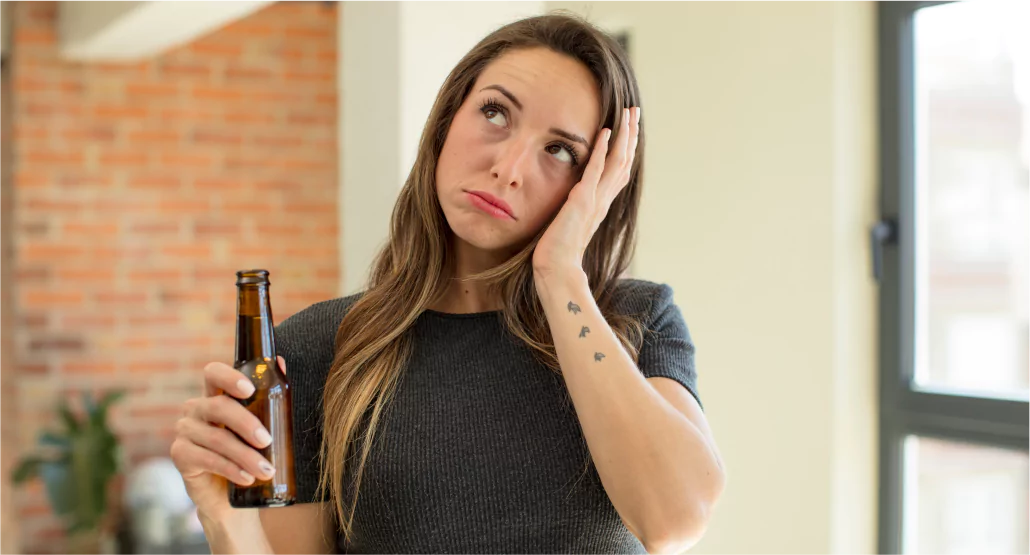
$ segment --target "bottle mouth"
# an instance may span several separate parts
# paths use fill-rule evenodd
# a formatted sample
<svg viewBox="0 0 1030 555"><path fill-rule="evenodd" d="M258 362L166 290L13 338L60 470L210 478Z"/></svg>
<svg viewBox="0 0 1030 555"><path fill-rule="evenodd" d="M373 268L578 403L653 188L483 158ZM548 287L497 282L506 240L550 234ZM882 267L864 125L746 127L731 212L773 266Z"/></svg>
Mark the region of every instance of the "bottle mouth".
<svg viewBox="0 0 1030 555"><path fill-rule="evenodd" d="M236 285L267 285L270 283L268 278L269 272L263 269L254 269L250 270L236 271L237 279Z"/></svg>

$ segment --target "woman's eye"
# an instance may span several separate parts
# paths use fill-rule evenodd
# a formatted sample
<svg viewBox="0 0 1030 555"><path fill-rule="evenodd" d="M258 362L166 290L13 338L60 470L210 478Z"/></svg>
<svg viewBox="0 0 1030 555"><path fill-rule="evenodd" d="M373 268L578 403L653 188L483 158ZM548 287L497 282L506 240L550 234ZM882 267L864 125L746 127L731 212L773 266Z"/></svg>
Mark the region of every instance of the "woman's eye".
<svg viewBox="0 0 1030 555"><path fill-rule="evenodd" d="M568 150L568 149L560 145L550 145L548 148L548 152L554 155L564 155L562 156L556 156L560 161L568 163L575 165L576 161L572 154ZM551 149L557 149L556 151Z"/></svg>
<svg viewBox="0 0 1030 555"><path fill-rule="evenodd" d="M487 120L496 125L503 127L507 125L506 119L503 113L498 109L494 107L488 106L483 108L482 112L486 117ZM501 123L495 122L495 118L502 118Z"/></svg>

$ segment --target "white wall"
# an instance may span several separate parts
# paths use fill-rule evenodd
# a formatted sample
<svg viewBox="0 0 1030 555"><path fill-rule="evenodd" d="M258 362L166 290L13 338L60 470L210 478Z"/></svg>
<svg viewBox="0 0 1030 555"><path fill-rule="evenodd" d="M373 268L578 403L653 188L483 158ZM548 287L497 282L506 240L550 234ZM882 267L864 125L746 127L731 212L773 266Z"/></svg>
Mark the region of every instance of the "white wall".
<svg viewBox="0 0 1030 555"><path fill-rule="evenodd" d="M598 24L631 29L631 53L642 91L648 145L636 276L671 284L697 344L701 394L728 467L729 486L708 533L694 553L875 552L876 439L874 297L864 237L874 218L876 177L874 79L874 6L869 3L547 3L547 9L567 8L584 14Z"/></svg>

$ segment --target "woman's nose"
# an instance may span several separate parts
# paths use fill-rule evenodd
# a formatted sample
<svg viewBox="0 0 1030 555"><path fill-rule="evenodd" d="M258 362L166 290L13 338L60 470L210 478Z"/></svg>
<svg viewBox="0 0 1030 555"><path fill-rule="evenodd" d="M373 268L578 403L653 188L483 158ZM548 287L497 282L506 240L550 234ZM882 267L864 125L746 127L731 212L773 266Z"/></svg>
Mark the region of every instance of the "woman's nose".
<svg viewBox="0 0 1030 555"><path fill-rule="evenodd" d="M492 170L493 177L508 186L518 187L522 185L526 168L525 167L529 160L530 147L527 141L511 141L502 148Z"/></svg>

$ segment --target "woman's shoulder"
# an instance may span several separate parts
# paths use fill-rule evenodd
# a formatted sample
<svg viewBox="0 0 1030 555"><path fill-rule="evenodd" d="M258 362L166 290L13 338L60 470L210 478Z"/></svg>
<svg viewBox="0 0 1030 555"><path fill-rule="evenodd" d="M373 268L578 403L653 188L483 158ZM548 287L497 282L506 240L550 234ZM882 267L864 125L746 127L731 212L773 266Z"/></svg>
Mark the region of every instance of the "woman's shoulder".
<svg viewBox="0 0 1030 555"><path fill-rule="evenodd" d="M275 326L275 337L277 352L298 355L303 354L317 357L320 353L331 357L334 348L336 331L347 312L362 293L317 302L291 315Z"/></svg>
<svg viewBox="0 0 1030 555"><path fill-rule="evenodd" d="M613 298L613 305L619 313L637 315L652 315L655 311L660 311L667 305L672 303L672 289L668 284L633 278L621 278L616 283Z"/></svg>
<svg viewBox="0 0 1030 555"><path fill-rule="evenodd" d="M299 330L303 332L310 332L327 327L335 331L351 306L361 297L362 293L358 293L353 295L326 300L315 303L291 315L276 326L277 330L282 329L287 333L292 333Z"/></svg>

